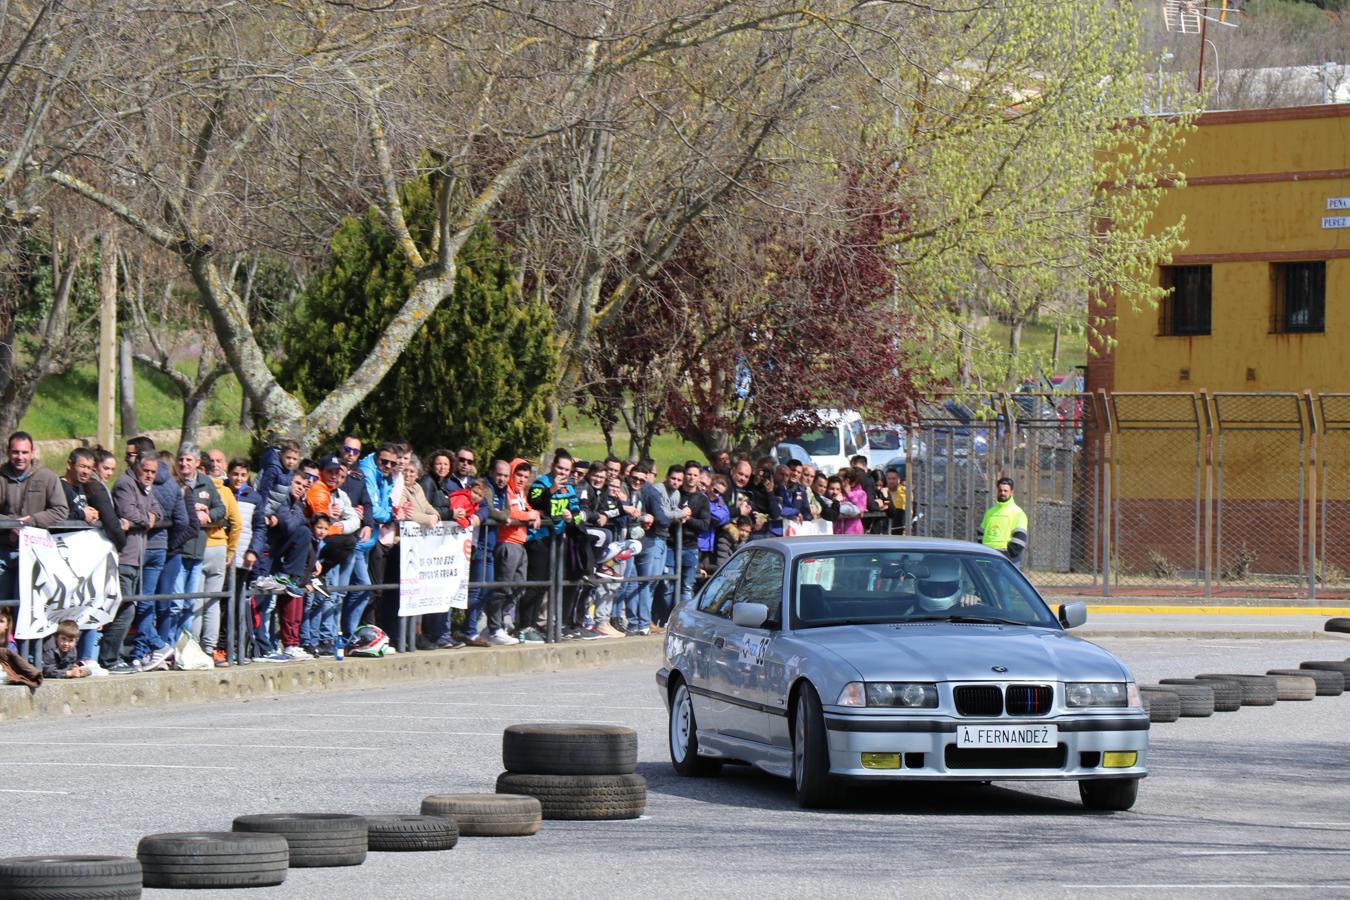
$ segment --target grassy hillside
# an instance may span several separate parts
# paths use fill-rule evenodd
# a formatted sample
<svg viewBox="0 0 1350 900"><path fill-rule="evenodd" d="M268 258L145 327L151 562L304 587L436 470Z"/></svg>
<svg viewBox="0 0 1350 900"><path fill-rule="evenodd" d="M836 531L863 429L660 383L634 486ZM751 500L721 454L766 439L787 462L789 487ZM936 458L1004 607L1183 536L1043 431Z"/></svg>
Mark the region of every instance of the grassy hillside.
<svg viewBox="0 0 1350 900"><path fill-rule="evenodd" d="M37 441L92 436L97 432L97 374L93 364L80 365L65 375L44 380L20 427L33 434ZM180 428L182 419L182 403L171 381L166 376L138 365L135 371L138 431ZM219 380L203 417L203 424L237 425L242 393L237 380L231 375ZM251 442L250 436L236 427L229 427L221 444L227 453L246 452Z"/></svg>

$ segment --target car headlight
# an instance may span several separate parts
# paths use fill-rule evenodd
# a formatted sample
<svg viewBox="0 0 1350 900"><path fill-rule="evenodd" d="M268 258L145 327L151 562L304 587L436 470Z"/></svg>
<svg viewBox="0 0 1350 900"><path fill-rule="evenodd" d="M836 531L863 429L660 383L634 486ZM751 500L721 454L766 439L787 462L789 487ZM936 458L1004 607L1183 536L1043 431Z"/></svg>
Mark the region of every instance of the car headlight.
<svg viewBox="0 0 1350 900"><path fill-rule="evenodd" d="M843 687L836 702L837 706L846 706L861 707L866 705L866 697L863 682L850 682Z"/></svg>
<svg viewBox="0 0 1350 900"><path fill-rule="evenodd" d="M1066 683L1066 702L1069 707L1125 707L1130 704L1128 687L1133 687L1134 684L1094 682Z"/></svg>
<svg viewBox="0 0 1350 900"><path fill-rule="evenodd" d="M1135 682L1129 682L1127 685L1127 702L1130 707L1141 708L1143 706L1141 694Z"/></svg>
<svg viewBox="0 0 1350 900"><path fill-rule="evenodd" d="M871 707L937 708L938 700L936 685L931 683L897 682L866 683L866 706Z"/></svg>

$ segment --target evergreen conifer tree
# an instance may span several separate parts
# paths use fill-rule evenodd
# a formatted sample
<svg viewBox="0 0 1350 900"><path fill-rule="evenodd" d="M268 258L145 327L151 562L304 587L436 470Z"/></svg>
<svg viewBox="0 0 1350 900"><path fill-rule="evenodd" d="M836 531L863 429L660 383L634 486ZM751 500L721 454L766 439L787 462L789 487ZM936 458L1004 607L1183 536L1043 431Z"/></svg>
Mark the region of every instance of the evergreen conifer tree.
<svg viewBox="0 0 1350 900"><path fill-rule="evenodd" d="M485 224L473 235L459 254L455 294L432 314L373 394L351 414L342 427L369 441L405 437L420 451L465 444L487 454L538 454L549 434L544 413L558 362L548 310L523 298L505 247ZM312 280L299 302L282 338L283 355L278 374L284 384L308 402L322 398L346 378L405 300L415 281L414 274L375 209L361 217L345 219L333 237L328 268ZM430 257L435 198L429 179L419 179L400 188L411 234Z"/></svg>

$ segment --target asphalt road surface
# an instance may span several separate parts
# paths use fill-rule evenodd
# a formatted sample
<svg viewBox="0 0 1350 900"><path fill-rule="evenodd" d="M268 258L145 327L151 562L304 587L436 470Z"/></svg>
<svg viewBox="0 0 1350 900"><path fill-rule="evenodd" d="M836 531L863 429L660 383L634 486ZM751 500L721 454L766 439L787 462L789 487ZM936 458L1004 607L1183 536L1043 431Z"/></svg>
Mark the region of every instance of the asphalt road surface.
<svg viewBox="0 0 1350 900"><path fill-rule="evenodd" d="M10 855L100 853L132 855L141 834L226 829L236 815L271 812L415 813L427 793L491 790L500 766L500 731L509 723L535 721L596 721L633 725L640 731L640 770L650 785L647 814L639 820L601 823L545 822L540 835L525 838L466 838L444 853L371 854L361 868L291 870L282 887L235 891L146 891L146 897L615 897L1012 896L1350 896L1350 694L1153 726L1150 776L1129 814L1084 812L1074 784L898 787L872 792L844 811L798 811L787 782L737 766L710 780L679 779L668 765L664 711L649 666L610 669L415 684L403 687L109 714L92 718L0 724L6 850ZM1098 640L1123 656L1141 681L1213 671L1255 672L1350 654L1350 641L1104 637Z"/></svg>

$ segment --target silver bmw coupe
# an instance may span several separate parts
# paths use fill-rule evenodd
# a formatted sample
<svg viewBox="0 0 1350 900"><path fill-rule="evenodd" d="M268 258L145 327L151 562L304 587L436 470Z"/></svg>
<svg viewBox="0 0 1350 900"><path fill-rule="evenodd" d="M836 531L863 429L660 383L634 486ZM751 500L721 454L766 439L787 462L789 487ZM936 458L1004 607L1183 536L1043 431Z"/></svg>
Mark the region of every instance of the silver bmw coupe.
<svg viewBox="0 0 1350 900"><path fill-rule="evenodd" d="M726 762L745 763L793 780L797 801L806 808L839 804L842 785L887 780L1077 780L1085 807L1102 810L1130 809L1146 771L1149 722L1130 671L1114 654L1066 632L1086 620L1086 605L1072 602L1052 611L1021 573L999 552L968 542L897 537L833 536L762 540L740 548L690 602L678 605L669 622L657 684L668 707L671 762L682 776L711 776Z"/></svg>

